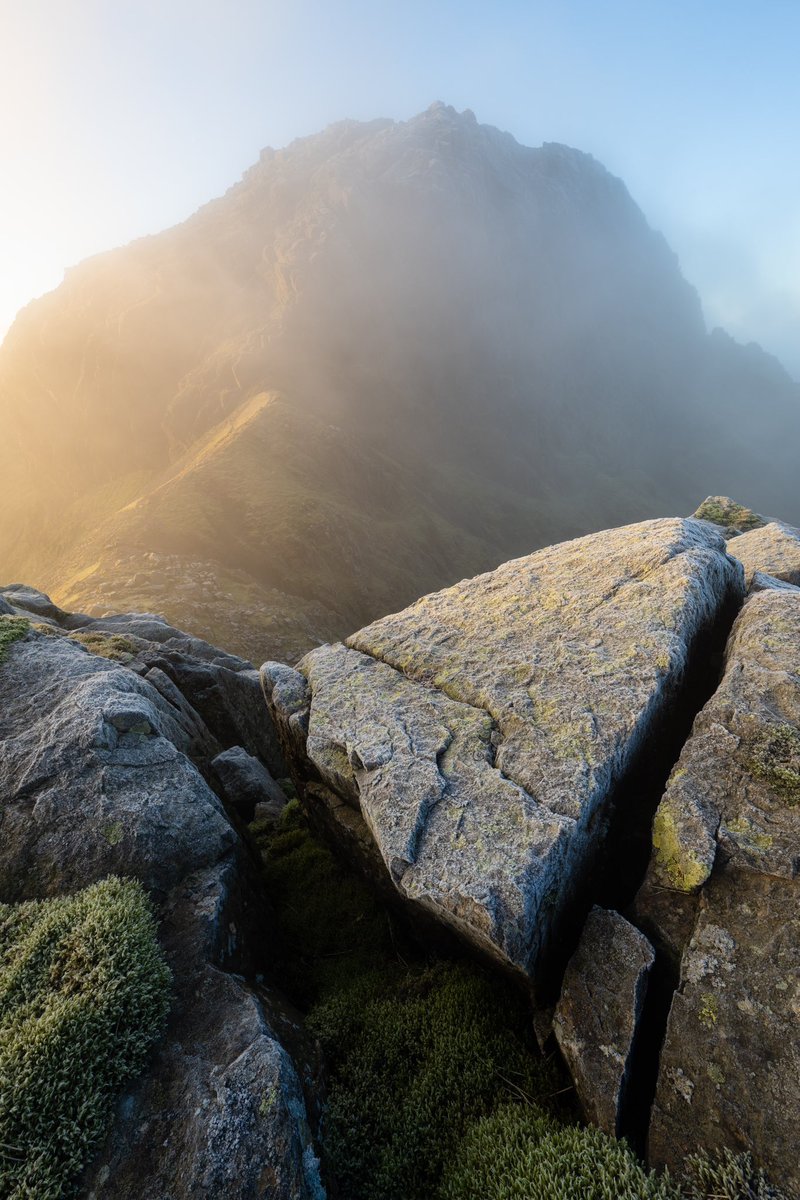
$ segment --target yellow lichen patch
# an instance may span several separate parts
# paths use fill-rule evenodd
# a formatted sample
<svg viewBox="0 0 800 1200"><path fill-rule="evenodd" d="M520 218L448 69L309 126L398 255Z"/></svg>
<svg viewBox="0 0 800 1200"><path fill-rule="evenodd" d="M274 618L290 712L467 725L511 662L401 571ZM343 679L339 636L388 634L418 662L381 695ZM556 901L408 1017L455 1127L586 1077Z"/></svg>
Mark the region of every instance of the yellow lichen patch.
<svg viewBox="0 0 800 1200"><path fill-rule="evenodd" d="M688 892L696 891L705 881L709 873L707 865L695 855L682 841L680 828L674 813L667 802L662 802L656 813L653 826L653 846L657 865L666 875L671 885L678 890Z"/></svg>
<svg viewBox="0 0 800 1200"><path fill-rule="evenodd" d="M714 994L710 993L703 993L701 997L701 1004L698 1013L698 1019L707 1027L712 1028L718 1022L718 1002L717 998Z"/></svg>
<svg viewBox="0 0 800 1200"><path fill-rule="evenodd" d="M731 820L726 823L727 830L745 843L747 848L766 852L772 848L774 839L769 835L759 831L750 821L743 817L739 817Z"/></svg>
<svg viewBox="0 0 800 1200"><path fill-rule="evenodd" d="M800 734L794 726L786 724L768 726L761 730L747 748L747 764L753 775L768 784L775 795L791 807L800 806Z"/></svg>

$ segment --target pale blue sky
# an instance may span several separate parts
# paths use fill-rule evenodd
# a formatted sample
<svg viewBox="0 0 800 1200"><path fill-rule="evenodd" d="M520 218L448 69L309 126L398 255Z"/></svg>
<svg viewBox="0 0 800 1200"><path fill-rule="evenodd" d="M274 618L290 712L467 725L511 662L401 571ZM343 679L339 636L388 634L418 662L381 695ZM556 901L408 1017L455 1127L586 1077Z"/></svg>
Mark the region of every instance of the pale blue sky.
<svg viewBox="0 0 800 1200"><path fill-rule="evenodd" d="M570 0L522 3L416 2L192 0L0 0L0 335L25 302L60 282L64 268L88 255L174 223L232 184L266 145L280 146L340 118L409 117L438 98L511 132L523 144L562 141L592 153L625 181L637 202L678 253L686 276L699 289L709 324L722 324L741 340L758 340L800 376L800 70L800 3L796 0Z"/></svg>

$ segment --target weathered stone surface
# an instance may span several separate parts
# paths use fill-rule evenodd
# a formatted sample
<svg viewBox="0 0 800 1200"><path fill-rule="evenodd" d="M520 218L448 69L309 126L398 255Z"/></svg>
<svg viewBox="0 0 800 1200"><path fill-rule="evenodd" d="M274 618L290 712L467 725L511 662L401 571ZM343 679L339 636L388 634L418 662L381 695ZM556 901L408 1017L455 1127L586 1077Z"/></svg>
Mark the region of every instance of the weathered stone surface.
<svg viewBox="0 0 800 1200"><path fill-rule="evenodd" d="M212 736L200 755L204 766L223 748L239 745L263 760L275 775L286 773L275 729L265 713L258 674L251 663L171 626L161 617L148 613L129 613L97 618L65 612L53 603L48 596L30 587L16 584L0 589L0 597L12 605L12 612L27 615L78 638L107 640L111 650L114 639L121 639L125 650L124 659L131 670L143 675L159 671L151 680L167 699L186 714L188 708L194 709L199 734L205 725ZM182 694L183 703L169 690L167 680Z"/></svg>
<svg viewBox="0 0 800 1200"><path fill-rule="evenodd" d="M772 522L762 528L756 529L737 538L731 543L730 551L744 565L748 585L757 571L795 585L800 585L800 530L780 522Z"/></svg>
<svg viewBox="0 0 800 1200"><path fill-rule="evenodd" d="M554 1033L575 1084L577 1094L588 1120L612 1135L621 1134L620 1115L629 1073L632 1048L643 1005L648 975L655 958L653 948L643 934L616 912L595 907L589 914L578 946L568 965L553 1021Z"/></svg>
<svg viewBox="0 0 800 1200"><path fill-rule="evenodd" d="M48 595L30 586L19 584L13 584L0 588L0 593L5 603L9 604L14 612L30 614L35 617L51 620L65 628L76 626L86 618L79 614L67 613L52 602Z"/></svg>
<svg viewBox="0 0 800 1200"><path fill-rule="evenodd" d="M662 1056L650 1138L651 1160L679 1169L687 1152L727 1145L750 1150L776 1184L797 1191L800 1181L796 1147L800 1108L800 967L800 886L798 882L800 835L800 593L765 589L749 597L731 634L721 685L698 716L655 816L653 857L636 905L637 917L680 966L680 983L673 999Z"/></svg>
<svg viewBox="0 0 800 1200"><path fill-rule="evenodd" d="M650 875L656 885L684 892L696 891L708 880L718 854L739 866L792 880L796 877L800 822L800 593L768 589L749 598L733 630L726 655L726 668L718 690L696 718L692 733L673 771L655 817L653 832L654 853Z"/></svg>
<svg viewBox="0 0 800 1200"><path fill-rule="evenodd" d="M755 571L749 584L749 593L766 590L789 590L800 591L800 586L785 581L760 571Z"/></svg>
<svg viewBox="0 0 800 1200"><path fill-rule="evenodd" d="M111 873L137 875L148 888L164 893L172 887L176 877L212 864L233 847L236 839L218 801L187 756L194 733L182 723L181 716L151 685L120 665L91 654L68 638L55 639L33 633L14 645L0 671L0 802L0 888L4 902L39 897L84 886Z"/></svg>
<svg viewBox="0 0 800 1200"><path fill-rule="evenodd" d="M10 647L0 667L0 893L3 902L48 896L80 888L111 873L139 877L155 896L163 922L160 933L175 980L175 1001L167 1035L156 1054L152 1069L122 1101L107 1146L87 1176L84 1196L175 1200L192 1195L228 1195L234 1200L319 1200L323 1197L298 1076L268 1017L261 994L230 971L254 973L252 929L265 915L256 873L213 791L189 756L205 757L217 741L169 678L153 667L143 675L89 651L57 628L57 636L33 629Z"/></svg>
<svg viewBox="0 0 800 1200"><path fill-rule="evenodd" d="M763 517L726 496L708 496L693 514L695 518L708 522L722 530L727 538L731 538L750 530L766 525Z"/></svg>
<svg viewBox="0 0 800 1200"><path fill-rule="evenodd" d="M257 806L261 811L260 815L277 819L288 801L283 791L263 764L241 747L232 747L218 755L212 762L211 766L221 786L225 798L231 806L251 818Z"/></svg>
<svg viewBox="0 0 800 1200"><path fill-rule="evenodd" d="M728 867L715 873L700 895L698 923L683 956L680 986L673 999L663 1051L649 1142L650 1161L679 1170L687 1153L729 1147L749 1150L774 1183L791 1195L800 1194L800 1159L797 1152L800 1115L800 894L797 882Z"/></svg>
<svg viewBox="0 0 800 1200"><path fill-rule="evenodd" d="M551 933L600 847L613 796L650 736L654 736L681 686L693 644L743 592L742 568L725 554L724 539L698 521L650 521L549 548L432 596L353 635L346 644L312 650L295 671L272 665L261 672L275 718L297 774L312 774L362 813L398 891L506 962L534 975Z"/></svg>

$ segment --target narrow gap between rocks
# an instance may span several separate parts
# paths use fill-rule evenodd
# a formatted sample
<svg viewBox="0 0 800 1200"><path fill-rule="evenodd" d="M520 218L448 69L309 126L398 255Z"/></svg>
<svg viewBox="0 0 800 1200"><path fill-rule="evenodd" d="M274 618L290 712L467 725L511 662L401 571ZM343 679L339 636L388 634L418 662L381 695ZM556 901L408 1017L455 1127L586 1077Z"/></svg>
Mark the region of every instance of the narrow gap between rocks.
<svg viewBox="0 0 800 1200"><path fill-rule="evenodd" d="M691 732L695 718L714 693L722 677L726 644L742 603L731 597L711 625L699 633L691 646L682 688L671 704L667 718L641 748L634 767L615 798L608 830L608 852L604 855L592 902L619 912L635 924L641 924L630 910L643 880L652 851L652 822L668 779ZM620 1131L643 1156L658 1076L660 1054L673 995L678 983L678 967L658 944L654 944L656 958L648 980L642 1012L631 1051L625 1087L621 1100ZM652 933L646 928L642 931L650 938Z"/></svg>

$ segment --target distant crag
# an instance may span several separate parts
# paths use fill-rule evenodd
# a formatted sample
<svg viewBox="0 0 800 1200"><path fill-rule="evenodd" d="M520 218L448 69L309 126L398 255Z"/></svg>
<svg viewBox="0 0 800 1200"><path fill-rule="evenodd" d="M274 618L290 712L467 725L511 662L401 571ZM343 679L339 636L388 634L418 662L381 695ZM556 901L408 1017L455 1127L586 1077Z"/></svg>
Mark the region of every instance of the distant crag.
<svg viewBox="0 0 800 1200"><path fill-rule="evenodd" d="M618 180L586 153L549 142L534 150L465 113L438 103L410 121L342 122L278 151L269 149L231 190L174 228L90 259L69 271L62 285L21 312L0 350L0 563L6 578L34 579L67 607L97 614L134 609L153 611L249 658L290 660L435 590L554 541L691 507L703 489L736 494L758 510L798 522L795 449L800 439L800 390L770 356L705 329L698 297L682 277L675 257Z"/></svg>

